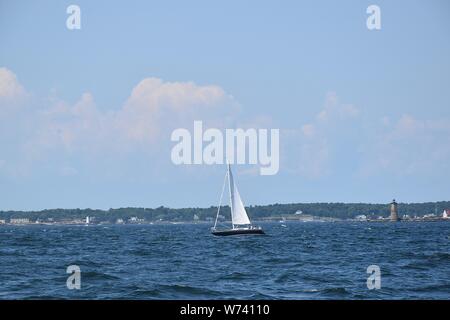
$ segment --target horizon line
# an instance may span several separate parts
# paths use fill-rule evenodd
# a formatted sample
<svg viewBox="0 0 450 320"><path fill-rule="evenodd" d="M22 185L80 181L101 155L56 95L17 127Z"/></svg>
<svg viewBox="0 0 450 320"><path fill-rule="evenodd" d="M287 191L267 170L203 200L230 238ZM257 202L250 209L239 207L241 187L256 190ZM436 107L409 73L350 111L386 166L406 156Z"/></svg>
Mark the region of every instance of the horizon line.
<svg viewBox="0 0 450 320"><path fill-rule="evenodd" d="M190 207L170 207L163 205L156 207L132 206L128 206L104 209L105 208L95 208L89 207L79 208L56 208L34 209L30 210L16 209L0 209L0 212L39 212L49 210L85 210L106 211L124 209L134 209L155 210L159 208L176 209L176 210L185 209L204 209L215 208L219 207L216 205L197 207L192 206ZM367 202L292 202L290 203L280 203L249 205L245 205L245 207L260 207L278 205L288 205L311 204L355 204L378 205L388 205L392 202L381 203ZM418 204L435 203L450 202L450 200L442 200L438 201L414 202L397 202L397 204L409 205L410 204ZM228 207L229 203L225 205L221 205L221 207Z"/></svg>

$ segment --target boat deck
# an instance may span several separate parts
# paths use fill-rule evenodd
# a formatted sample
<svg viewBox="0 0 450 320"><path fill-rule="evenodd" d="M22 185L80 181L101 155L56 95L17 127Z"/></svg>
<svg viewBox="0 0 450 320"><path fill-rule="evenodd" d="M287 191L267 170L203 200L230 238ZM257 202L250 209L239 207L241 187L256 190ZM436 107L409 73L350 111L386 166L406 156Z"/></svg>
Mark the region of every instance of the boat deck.
<svg viewBox="0 0 450 320"><path fill-rule="evenodd" d="M213 235L220 236L239 235L254 234L265 234L263 230L260 228L256 228L252 229L238 229L218 230L214 230L211 232Z"/></svg>

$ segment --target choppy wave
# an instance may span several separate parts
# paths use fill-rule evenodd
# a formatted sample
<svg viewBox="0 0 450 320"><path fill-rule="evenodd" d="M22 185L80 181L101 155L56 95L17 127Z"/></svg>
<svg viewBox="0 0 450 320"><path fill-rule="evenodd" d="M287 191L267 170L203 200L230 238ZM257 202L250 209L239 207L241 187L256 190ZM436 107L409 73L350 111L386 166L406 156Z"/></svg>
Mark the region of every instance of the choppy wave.
<svg viewBox="0 0 450 320"><path fill-rule="evenodd" d="M213 237L209 232L209 226L201 224L182 225L118 226L80 228L68 226L0 227L0 279L0 299L233 299L450 299L450 243L443 235L449 235L447 223L352 224L348 223L327 223L313 224L289 222L288 228L280 228L278 224L263 224L269 237ZM66 267L74 264L81 267L81 290L68 290ZM368 265L379 265L381 272L381 290L369 290L366 285Z"/></svg>

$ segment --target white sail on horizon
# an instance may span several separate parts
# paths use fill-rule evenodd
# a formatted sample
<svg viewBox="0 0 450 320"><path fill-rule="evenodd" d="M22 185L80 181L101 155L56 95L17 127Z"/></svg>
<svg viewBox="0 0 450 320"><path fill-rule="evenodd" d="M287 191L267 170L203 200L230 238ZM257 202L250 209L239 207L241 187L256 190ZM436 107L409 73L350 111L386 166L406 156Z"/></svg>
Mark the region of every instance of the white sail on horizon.
<svg viewBox="0 0 450 320"><path fill-rule="evenodd" d="M228 165L228 177L229 181L230 199L231 213L232 221L233 225L247 225L251 224L247 214L239 193L237 188L234 182L233 176L231 172L230 165Z"/></svg>

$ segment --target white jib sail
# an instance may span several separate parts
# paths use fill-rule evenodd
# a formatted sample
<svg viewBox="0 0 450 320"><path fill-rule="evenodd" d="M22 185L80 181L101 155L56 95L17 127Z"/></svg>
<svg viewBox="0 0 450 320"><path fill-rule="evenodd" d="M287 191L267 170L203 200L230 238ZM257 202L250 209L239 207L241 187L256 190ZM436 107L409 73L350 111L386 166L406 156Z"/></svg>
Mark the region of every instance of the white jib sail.
<svg viewBox="0 0 450 320"><path fill-rule="evenodd" d="M233 225L246 225L251 224L247 214L234 181L231 171L230 166L228 166L229 187L230 191L230 195L231 211L232 221Z"/></svg>

